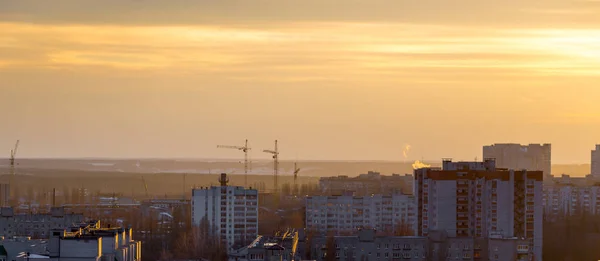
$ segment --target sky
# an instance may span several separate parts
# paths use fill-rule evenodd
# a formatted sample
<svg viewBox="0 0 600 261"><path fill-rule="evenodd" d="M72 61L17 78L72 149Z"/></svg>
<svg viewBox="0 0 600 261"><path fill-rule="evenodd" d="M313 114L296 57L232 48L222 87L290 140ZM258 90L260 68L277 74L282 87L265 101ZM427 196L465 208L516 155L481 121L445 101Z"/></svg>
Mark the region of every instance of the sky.
<svg viewBox="0 0 600 261"><path fill-rule="evenodd" d="M19 157L203 158L240 158L242 153L216 148L217 144L240 145L249 138L253 158L268 158L262 149L272 149L274 140L278 138L281 158L307 160L404 160L452 158L470 160L481 156L481 146L494 143L553 143L553 163L588 163L593 145L600 142L600 18L600 0L509 0L505 1L387 0L195 0L104 0L56 0L52 1L12 0L0 1L0 150L8 154L16 139L21 139ZM403 150L408 144L411 148L405 157Z"/></svg>

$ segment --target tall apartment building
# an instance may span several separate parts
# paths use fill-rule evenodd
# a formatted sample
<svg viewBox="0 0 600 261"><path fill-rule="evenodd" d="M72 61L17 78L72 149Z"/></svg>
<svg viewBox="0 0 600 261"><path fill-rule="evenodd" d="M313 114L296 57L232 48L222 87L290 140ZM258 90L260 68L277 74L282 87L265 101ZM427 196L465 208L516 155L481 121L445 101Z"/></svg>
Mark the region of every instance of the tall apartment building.
<svg viewBox="0 0 600 261"><path fill-rule="evenodd" d="M551 144L532 144L526 145L506 143L500 143L483 147L483 158L486 159L492 158L496 160L496 167L516 170L543 171L544 177L552 175L551 170Z"/></svg>
<svg viewBox="0 0 600 261"><path fill-rule="evenodd" d="M227 185L228 180L225 173L221 175L220 181L222 186L215 186L208 188L193 189L192 194L191 205L192 223L196 226L200 226L204 220L210 229L211 233L215 236L219 236L223 243L225 243L229 250L238 247L246 245L251 242L256 238L258 229L258 191L254 189L246 189L243 187Z"/></svg>
<svg viewBox="0 0 600 261"><path fill-rule="evenodd" d="M598 146L597 144L595 150L592 150L591 153L591 175L596 178L600 178L600 143Z"/></svg>
<svg viewBox="0 0 600 261"><path fill-rule="evenodd" d="M414 235L416 222L415 215L414 197L410 195L396 194L391 195L381 195L361 196L359 197L351 195L331 196L314 196L306 198L306 228L322 235L332 233L337 235L352 234L362 228L372 228L381 231L386 231L393 234L401 233L405 235Z"/></svg>
<svg viewBox="0 0 600 261"><path fill-rule="evenodd" d="M468 237L481 238L494 237L511 238L515 237L530 239L530 248L535 260L541 260L542 246L542 220L543 216L542 197L542 186L543 175L542 171L511 170L496 168L494 159L487 159L482 162L453 162L448 159L444 159L442 168L427 168L415 170L415 196L417 204L417 235L426 236L433 231L446 231L449 237Z"/></svg>

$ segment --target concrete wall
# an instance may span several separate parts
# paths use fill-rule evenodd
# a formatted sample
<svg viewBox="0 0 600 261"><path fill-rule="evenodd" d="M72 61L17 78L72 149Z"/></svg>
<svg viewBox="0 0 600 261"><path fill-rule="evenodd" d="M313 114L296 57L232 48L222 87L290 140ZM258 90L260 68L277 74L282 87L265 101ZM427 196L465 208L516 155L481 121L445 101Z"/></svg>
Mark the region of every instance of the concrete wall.
<svg viewBox="0 0 600 261"><path fill-rule="evenodd" d="M60 258L93 258L101 256L102 244L101 238L92 238L88 239L67 239L61 240L60 245Z"/></svg>
<svg viewBox="0 0 600 261"><path fill-rule="evenodd" d="M456 237L456 223L457 219L456 206L457 199L456 192L457 187L455 180L450 180L448 181L433 181L434 186L436 191L434 198L430 198L429 202L436 205L431 207L429 211L434 214L428 217L431 222L430 223L429 230L442 230L447 231L449 237Z"/></svg>

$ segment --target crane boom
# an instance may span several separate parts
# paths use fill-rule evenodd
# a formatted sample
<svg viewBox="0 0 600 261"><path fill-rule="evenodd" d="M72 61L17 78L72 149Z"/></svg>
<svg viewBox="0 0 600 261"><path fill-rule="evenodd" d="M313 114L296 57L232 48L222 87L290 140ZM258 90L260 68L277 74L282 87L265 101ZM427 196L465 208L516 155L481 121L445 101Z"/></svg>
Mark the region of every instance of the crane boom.
<svg viewBox="0 0 600 261"><path fill-rule="evenodd" d="M222 145L217 145L217 148L236 149L241 151L244 152L244 165L245 181L244 186L247 186L248 164L249 166L248 157L248 151L252 149L249 147L248 146L248 141L246 138L244 146L240 146Z"/></svg>
<svg viewBox="0 0 600 261"><path fill-rule="evenodd" d="M222 148L235 149L242 150L245 148L243 147L237 146L221 145L217 145L217 148Z"/></svg>

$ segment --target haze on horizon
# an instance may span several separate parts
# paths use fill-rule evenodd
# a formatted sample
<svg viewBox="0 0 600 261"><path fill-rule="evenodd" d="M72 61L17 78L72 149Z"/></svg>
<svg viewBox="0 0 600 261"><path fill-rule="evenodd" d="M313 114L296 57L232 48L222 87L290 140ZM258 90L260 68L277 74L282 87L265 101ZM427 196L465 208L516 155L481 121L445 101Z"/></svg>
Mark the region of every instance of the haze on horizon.
<svg viewBox="0 0 600 261"><path fill-rule="evenodd" d="M240 155L234 151L217 149L216 144L239 145L249 138L255 158L268 158L259 151L272 148L274 139L279 139L282 159L351 160L404 160L403 147L412 145L408 159L470 159L481 156L481 145L496 143L553 143L553 163L589 163L590 151L600 138L600 0L419 1L391 0L338 0L170 1L148 0L123 1L59 0L52 1L12 0L0 2L0 127L0 151L9 152L16 139L21 139L20 157L81 157L234 158Z"/></svg>

